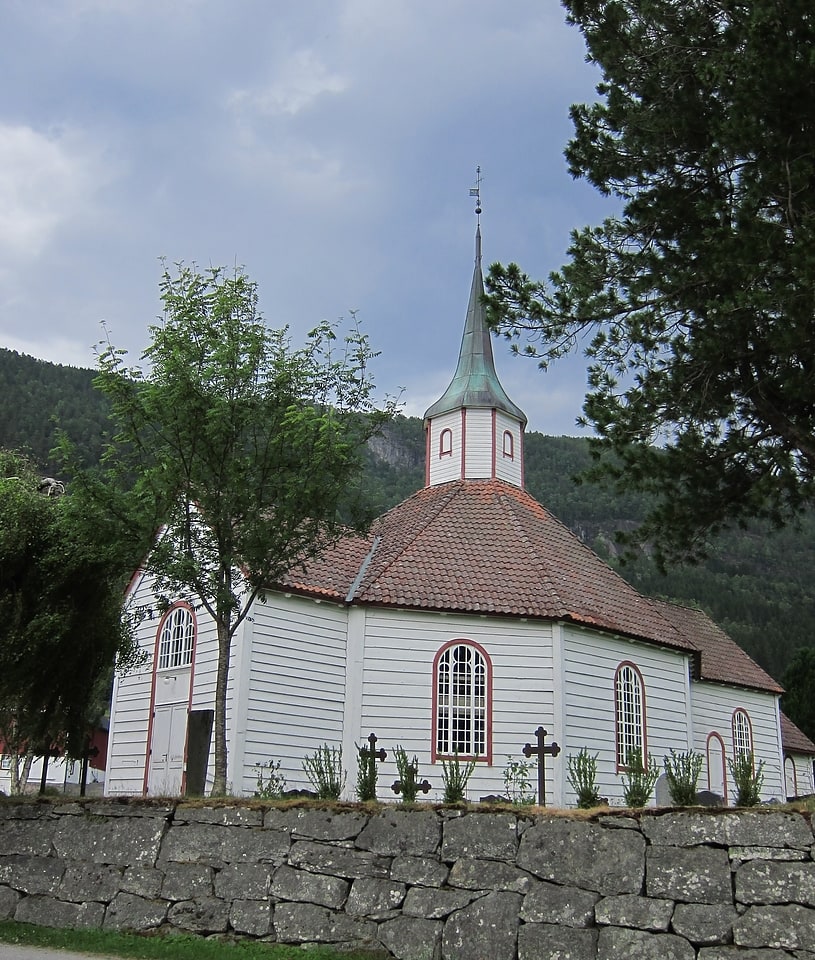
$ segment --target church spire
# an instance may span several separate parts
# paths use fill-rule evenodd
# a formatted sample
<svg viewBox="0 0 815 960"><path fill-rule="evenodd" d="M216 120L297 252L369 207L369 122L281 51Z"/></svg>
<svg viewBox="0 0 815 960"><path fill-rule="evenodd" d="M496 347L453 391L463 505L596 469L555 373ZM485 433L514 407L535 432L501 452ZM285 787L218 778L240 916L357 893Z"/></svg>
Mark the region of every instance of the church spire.
<svg viewBox="0 0 815 960"><path fill-rule="evenodd" d="M455 479L498 477L522 484L523 467L521 451L522 435L527 419L522 410L510 400L499 381L495 367L491 335L484 310L480 220L481 208L479 166L477 184L469 193L477 198L475 211L479 219L475 240L475 263L466 317L457 366L453 378L443 395L424 414L428 440L427 480L429 484ZM438 451L433 451L433 444L438 442Z"/></svg>

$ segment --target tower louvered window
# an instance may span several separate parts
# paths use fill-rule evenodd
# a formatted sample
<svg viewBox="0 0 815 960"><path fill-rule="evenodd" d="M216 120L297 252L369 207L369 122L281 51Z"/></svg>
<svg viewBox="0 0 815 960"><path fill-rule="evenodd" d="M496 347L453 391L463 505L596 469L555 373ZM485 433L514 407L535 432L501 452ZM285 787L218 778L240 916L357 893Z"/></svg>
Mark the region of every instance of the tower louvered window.
<svg viewBox="0 0 815 960"><path fill-rule="evenodd" d="M490 685L488 658L475 646L467 643L454 643L443 649L436 660L435 743L435 756L487 757L488 752L489 689Z"/></svg>
<svg viewBox="0 0 815 960"><path fill-rule="evenodd" d="M615 682L616 747L617 767L627 767L632 753L638 750L644 764L647 758L644 743L644 689L643 682L638 670L631 664L623 664L618 667Z"/></svg>
<svg viewBox="0 0 815 960"><path fill-rule="evenodd" d="M167 614L161 626L157 666L159 670L174 669L190 665L192 660L195 632L195 623L192 611L185 605L174 606Z"/></svg>

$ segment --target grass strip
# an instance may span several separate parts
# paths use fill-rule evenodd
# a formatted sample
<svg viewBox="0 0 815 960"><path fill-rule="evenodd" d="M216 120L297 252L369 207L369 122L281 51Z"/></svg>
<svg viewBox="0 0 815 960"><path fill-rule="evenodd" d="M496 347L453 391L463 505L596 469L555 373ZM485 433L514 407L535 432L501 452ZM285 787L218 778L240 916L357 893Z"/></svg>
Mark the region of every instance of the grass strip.
<svg viewBox="0 0 815 960"><path fill-rule="evenodd" d="M124 960L230 960L302 960L305 955L311 960L371 960L385 955L366 952L339 952L328 947L310 947L305 954L303 948L248 940L231 941L211 939L182 934L144 935L87 929L56 929L2 920L0 924L0 943L27 945L120 957Z"/></svg>

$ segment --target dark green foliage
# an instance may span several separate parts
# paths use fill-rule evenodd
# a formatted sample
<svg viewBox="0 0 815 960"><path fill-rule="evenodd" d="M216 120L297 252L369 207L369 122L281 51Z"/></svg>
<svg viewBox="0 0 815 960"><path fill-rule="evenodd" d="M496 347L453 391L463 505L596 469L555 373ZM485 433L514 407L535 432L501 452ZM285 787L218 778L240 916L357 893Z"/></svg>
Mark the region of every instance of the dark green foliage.
<svg viewBox="0 0 815 960"><path fill-rule="evenodd" d="M356 789L357 799L361 802L376 801L377 797L376 793L378 776L377 761L374 751L368 746L357 746L357 782Z"/></svg>
<svg viewBox="0 0 815 960"><path fill-rule="evenodd" d="M342 763L342 748L324 744L311 755L305 757L303 761L303 769L314 789L319 800L338 800L344 788L346 776Z"/></svg>
<svg viewBox="0 0 815 960"><path fill-rule="evenodd" d="M703 755L694 751L678 752L671 748L670 753L663 758L666 776L671 799L674 804L680 806L689 806L696 803L697 787L698 780L703 764Z"/></svg>
<svg viewBox="0 0 815 960"><path fill-rule="evenodd" d="M591 754L583 747L576 755L569 755L567 762L567 781L576 794L578 808L588 809L598 805L600 797L596 784L598 754Z"/></svg>
<svg viewBox="0 0 815 960"><path fill-rule="evenodd" d="M415 803L418 792L418 759L415 755L412 760L409 759L405 750L401 745L397 745L394 752L394 756L399 778L399 791L402 803Z"/></svg>
<svg viewBox="0 0 815 960"><path fill-rule="evenodd" d="M0 723L7 739L41 749L52 742L60 742L74 758L81 753L85 734L106 708L113 665L117 655L126 663L133 655L130 632L120 613L124 570L123 557L99 539L92 505L83 500L81 489L49 497L37 491L40 475L22 456L0 450Z"/></svg>
<svg viewBox="0 0 815 960"><path fill-rule="evenodd" d="M738 753L734 759L728 759L728 764L736 789L734 801L736 806L745 807L756 806L760 801L762 788L764 780L764 760L760 761L756 768L755 759L751 751Z"/></svg>
<svg viewBox="0 0 815 960"><path fill-rule="evenodd" d="M797 649L781 679L786 692L782 699L782 708L789 718L811 739L815 742L815 647L808 646Z"/></svg>
<svg viewBox="0 0 815 960"><path fill-rule="evenodd" d="M565 153L571 171L617 201L608 220L573 232L566 264L545 283L532 282L516 265L492 267L488 280L490 321L512 337L530 335L527 351L547 362L577 348L589 356L589 388L583 412L597 432L598 467L592 475L622 491L636 489L652 496L646 522L635 534L664 562L709 552L711 537L728 525L763 518L776 525L787 523L815 500L815 117L810 104L815 80L815 20L809 0L692 0L564 0L569 20L584 34L589 58L603 72L598 101L572 107L575 134Z"/></svg>
<svg viewBox="0 0 815 960"><path fill-rule="evenodd" d="M653 757L649 754L647 758L647 767L641 749L635 749L629 752L626 765L627 769L621 773L623 789L623 800L625 805L632 808L641 808L647 805L651 797L656 782L660 775L660 769L656 764Z"/></svg>
<svg viewBox="0 0 815 960"><path fill-rule="evenodd" d="M475 770L476 760L461 761L456 753L451 760L442 760L443 799L445 803L455 804L466 801L466 791L469 780Z"/></svg>

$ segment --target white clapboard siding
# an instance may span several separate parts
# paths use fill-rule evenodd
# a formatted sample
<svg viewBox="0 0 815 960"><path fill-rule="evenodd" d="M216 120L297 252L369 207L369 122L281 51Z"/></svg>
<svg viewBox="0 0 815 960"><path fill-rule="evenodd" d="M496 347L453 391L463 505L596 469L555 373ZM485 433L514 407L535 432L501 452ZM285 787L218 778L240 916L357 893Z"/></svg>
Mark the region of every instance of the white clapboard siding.
<svg viewBox="0 0 815 960"><path fill-rule="evenodd" d="M428 448L429 479L431 484L437 484L460 479L462 472L462 424L460 411L455 411L435 418L431 421ZM451 453L440 456L440 440L442 432L449 429L451 433Z"/></svg>
<svg viewBox="0 0 815 960"><path fill-rule="evenodd" d="M622 803L622 783L616 769L616 742L614 681L617 668L624 660L635 664L642 676L645 689L645 722L648 751L659 765L671 746L682 751L689 746L690 730L687 719L687 655L564 625L563 659L562 663L566 720L566 729L561 742L564 783L569 755L576 755L583 747L597 756L597 786L601 795L616 803ZM565 804L575 804L574 791L565 783Z"/></svg>
<svg viewBox="0 0 815 960"><path fill-rule="evenodd" d="M727 761L733 760L732 716L736 709L745 709L750 719L753 737L753 750L756 761L764 760L764 783L761 798L781 800L785 796L784 773L780 760L780 739L777 697L768 693L701 681L696 681L691 684L694 733L694 749L706 756L707 737L712 733L719 734L724 744ZM728 768L727 777L731 803L733 798L732 777ZM707 770L704 766L700 782L707 781Z"/></svg>
<svg viewBox="0 0 815 960"><path fill-rule="evenodd" d="M522 473L523 441L520 423L503 412L499 410L496 415L495 434L495 473L496 477L518 486L522 484ZM513 457L506 456L504 452L504 434L507 430L511 433L513 441L512 448Z"/></svg>
<svg viewBox="0 0 815 960"><path fill-rule="evenodd" d="M542 723L552 723L552 678L551 625L507 619L371 609L367 610L362 709L358 727L359 744L373 731L389 754L386 762L380 765L380 796L387 798L387 787L398 777L392 753L398 744L410 755L419 757L420 778L425 777L434 785L429 799L440 799L442 788L442 764L431 764L432 732L433 662L438 649L455 639L475 641L485 649L492 663L492 704L493 764L478 763L468 790L470 798L503 792L503 772L508 756L518 757L525 742L534 739L534 730Z"/></svg>
<svg viewBox="0 0 815 960"><path fill-rule="evenodd" d="M466 479L487 479L493 476L493 410L479 409L466 409L466 429L465 454L466 461L465 474Z"/></svg>
<svg viewBox="0 0 815 960"><path fill-rule="evenodd" d="M251 794L257 785L257 764L281 761L280 773L285 776L289 788L310 787L302 768L303 757L313 754L324 742L337 747L341 746L344 701L346 633L347 613L343 607L335 604L270 593L266 603L256 603L253 610L251 670L247 680L243 764L239 792Z"/></svg>

